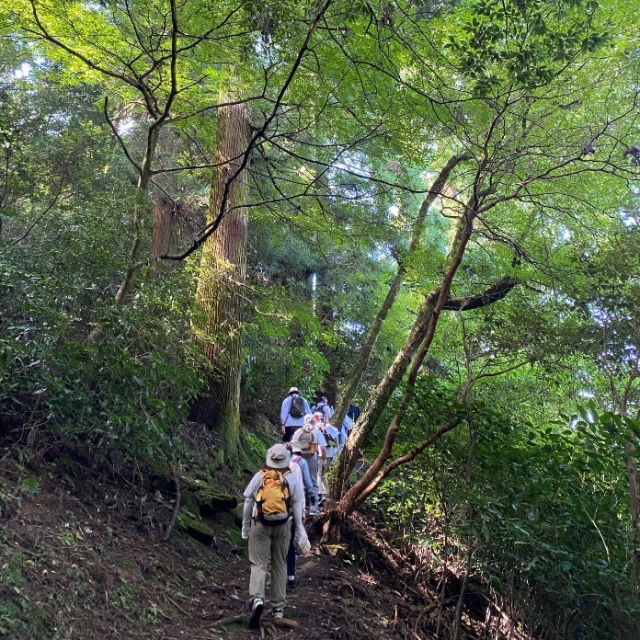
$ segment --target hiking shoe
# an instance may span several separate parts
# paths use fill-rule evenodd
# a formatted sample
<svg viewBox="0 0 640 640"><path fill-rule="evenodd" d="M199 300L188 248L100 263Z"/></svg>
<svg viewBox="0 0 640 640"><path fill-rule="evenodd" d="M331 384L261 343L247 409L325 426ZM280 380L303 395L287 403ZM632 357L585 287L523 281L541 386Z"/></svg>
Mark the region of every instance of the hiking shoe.
<svg viewBox="0 0 640 640"><path fill-rule="evenodd" d="M309 514L311 516L315 516L320 514L320 511L316 508L318 507L312 507L311 509L310 507Z"/></svg>
<svg viewBox="0 0 640 640"><path fill-rule="evenodd" d="M273 611L273 615L274 619L281 619L284 617L283 614L283 609L274 609Z"/></svg>
<svg viewBox="0 0 640 640"><path fill-rule="evenodd" d="M264 608L264 600L261 598L255 598L252 603L251 612L248 625L250 629L255 629L259 628L260 624L260 618Z"/></svg>
<svg viewBox="0 0 640 640"><path fill-rule="evenodd" d="M287 588L289 589L293 589L297 587L298 583L295 577L291 578L288 578L287 583Z"/></svg>

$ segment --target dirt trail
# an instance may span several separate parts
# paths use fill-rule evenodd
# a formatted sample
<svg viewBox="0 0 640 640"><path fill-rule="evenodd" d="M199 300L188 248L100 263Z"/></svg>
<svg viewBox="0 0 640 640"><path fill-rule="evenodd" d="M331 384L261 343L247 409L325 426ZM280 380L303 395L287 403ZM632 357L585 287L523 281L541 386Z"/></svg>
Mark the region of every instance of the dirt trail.
<svg viewBox="0 0 640 640"><path fill-rule="evenodd" d="M33 470L6 458L0 460L0 638L11 640L90 640L94 639L217 640L255 637L246 627L235 625L219 627L217 620L246 612L249 568L245 547L231 514L223 514L214 522L215 540L210 548L178 532L166 543L161 542L161 523L169 522L170 508L155 491L147 492L133 481L92 478L87 471L71 473L53 464ZM314 640L405 637L394 632L404 628L411 609L400 595L367 570L364 558L322 556L316 548L311 556L299 560L299 586L289 592L286 616L299 622L299 629L263 628L263 637ZM267 604L263 618L269 620L270 610Z"/></svg>

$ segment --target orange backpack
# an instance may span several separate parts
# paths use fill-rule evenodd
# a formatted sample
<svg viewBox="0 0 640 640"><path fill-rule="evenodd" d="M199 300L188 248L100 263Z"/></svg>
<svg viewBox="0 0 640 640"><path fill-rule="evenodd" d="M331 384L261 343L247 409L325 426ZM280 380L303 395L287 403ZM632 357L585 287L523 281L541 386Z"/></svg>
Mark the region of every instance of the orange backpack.
<svg viewBox="0 0 640 640"><path fill-rule="evenodd" d="M257 520L267 526L276 526L285 523L290 518L292 511L290 491L286 475L290 473L289 469L280 470L268 469L262 469L260 472L262 476L262 484L256 495L256 502Z"/></svg>

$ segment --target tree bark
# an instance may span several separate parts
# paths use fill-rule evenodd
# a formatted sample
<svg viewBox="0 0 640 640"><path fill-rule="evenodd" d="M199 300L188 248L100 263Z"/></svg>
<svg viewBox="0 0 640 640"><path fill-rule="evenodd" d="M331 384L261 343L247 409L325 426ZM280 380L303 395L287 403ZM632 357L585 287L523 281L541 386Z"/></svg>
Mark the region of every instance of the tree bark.
<svg viewBox="0 0 640 640"><path fill-rule="evenodd" d="M443 425L409 452L397 458L381 469L377 475L361 492L356 502L356 507L360 506L378 487L387 476L395 469L399 466L406 464L416 458L419 454L438 440L446 433L455 428L460 424L461 420L456 418Z"/></svg>
<svg viewBox="0 0 640 640"><path fill-rule="evenodd" d="M633 453L635 449L635 445L630 441L625 447L627 475L629 484L630 504L630 511L635 544L634 555L634 578L636 594L640 597L640 511L637 480L637 463Z"/></svg>
<svg viewBox="0 0 640 640"><path fill-rule="evenodd" d="M149 209L149 187L152 175L152 163L155 153L158 135L158 129L151 129L149 133L147 147L144 158L139 170L140 172L137 184L132 220L132 239L126 269L114 299L117 309L122 308L127 300L137 271L142 248L144 219ZM103 326L99 324L92 329L87 338L88 343L96 343L101 340L103 333Z"/></svg>
<svg viewBox="0 0 640 640"><path fill-rule="evenodd" d="M133 237L126 270L119 288L115 297L115 303L118 308L122 307L126 301L132 286L137 269L141 252L144 217L145 212L149 207L149 197L148 192L152 174L152 163L154 158L161 125L156 122L149 130L146 151L140 169L140 174L137 186L137 191L132 223L133 231Z"/></svg>
<svg viewBox="0 0 640 640"><path fill-rule="evenodd" d="M384 377L370 395L364 409L352 431L351 435L334 467L331 489L333 499L339 499L343 494L349 477L355 466L358 457L367 438L371 433L393 393L402 379L419 346L427 327L436 302L438 289L426 295L422 303L411 331Z"/></svg>
<svg viewBox="0 0 640 640"><path fill-rule="evenodd" d="M214 170L207 223L212 223L220 214L224 203L223 217L217 231L204 243L196 299L196 303L202 314L201 335L204 353L212 364L207 390L196 406L196 417L218 431L224 443L224 456L229 464L237 461L239 453L240 429L239 405L242 357L243 299L242 290L246 277L247 214L242 205L247 179L246 171L237 172L250 139L250 125L247 111L242 103L221 108L218 115L216 163L225 163ZM231 102L231 96L222 96L221 102Z"/></svg>
<svg viewBox="0 0 640 640"><path fill-rule="evenodd" d="M443 310L467 311L481 308L500 300L507 296L514 287L519 283L518 279L511 277L504 277L479 294L465 297L450 297L444 304Z"/></svg>
<svg viewBox="0 0 640 640"><path fill-rule="evenodd" d="M172 241L175 224L175 219L174 206L169 202L157 196L154 199L154 215L151 244L151 254L153 261L153 269L155 273L159 273L166 268L166 262L158 259L161 256L169 252L172 248Z"/></svg>
<svg viewBox="0 0 640 640"><path fill-rule="evenodd" d="M378 421L390 397L400 383L425 333L440 290L436 289L427 294L419 310L413 327L402 348L384 377L370 396L364 409L342 453L335 464L331 487L332 495L337 500L343 495L345 486L365 443ZM464 297L449 297L443 306L443 310L467 311L489 305L505 298L518 283L517 279L505 276L480 294Z"/></svg>

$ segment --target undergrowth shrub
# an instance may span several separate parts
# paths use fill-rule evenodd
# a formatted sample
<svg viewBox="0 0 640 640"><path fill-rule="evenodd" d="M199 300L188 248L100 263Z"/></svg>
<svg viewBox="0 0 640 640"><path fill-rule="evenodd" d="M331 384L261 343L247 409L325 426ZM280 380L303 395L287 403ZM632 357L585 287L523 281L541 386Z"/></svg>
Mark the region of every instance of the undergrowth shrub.
<svg viewBox="0 0 640 640"><path fill-rule="evenodd" d="M640 614L629 563L634 548L624 463L624 432L611 429L608 422L594 423L593 412L588 421L565 415L553 421L529 421L523 411L502 405L493 394L477 394L476 402L469 405L466 421L389 479L370 501L385 514L386 523L402 538L419 548L433 570L446 564L461 573L471 549L470 571L475 583L492 601L503 602L518 616L527 631L543 638L576 637L589 640L635 637L635 622ZM425 376L419 382L415 400L405 419L405 438L398 448L399 453L420 441L442 421L444 403L449 399L452 411L456 409L455 397L447 393L448 382Z"/></svg>
<svg viewBox="0 0 640 640"><path fill-rule="evenodd" d="M163 460L173 452L170 436L187 418L189 402L201 389L201 375L208 365L190 338L191 315L188 292L192 283L188 272L170 274L141 285L133 302L123 309L102 308L102 315L90 314L92 323L66 308L67 297L43 275L6 265L0 279L6 312L0 324L0 422L5 436L32 449L51 439L70 448L80 445L99 457L116 450L127 459ZM95 345L85 339L95 323L100 323L100 339Z"/></svg>

